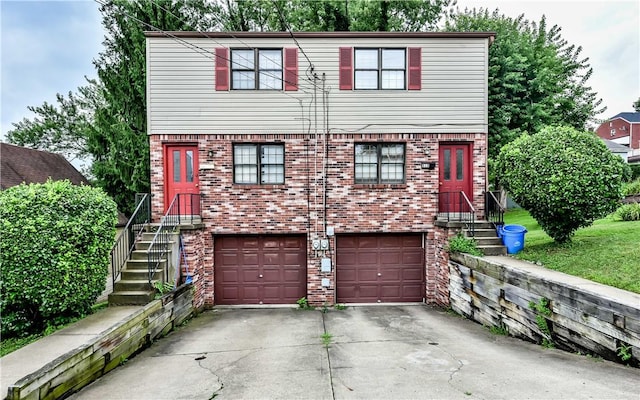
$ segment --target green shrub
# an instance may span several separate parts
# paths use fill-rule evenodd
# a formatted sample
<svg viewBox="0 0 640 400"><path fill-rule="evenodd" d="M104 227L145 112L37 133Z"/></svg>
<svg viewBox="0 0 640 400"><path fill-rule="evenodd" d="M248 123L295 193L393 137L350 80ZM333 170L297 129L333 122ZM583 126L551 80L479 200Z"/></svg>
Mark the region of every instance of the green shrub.
<svg viewBox="0 0 640 400"><path fill-rule="evenodd" d="M631 180L640 179L640 164L628 164L629 168L631 172Z"/></svg>
<svg viewBox="0 0 640 400"><path fill-rule="evenodd" d="M448 249L449 252L453 252L466 253L477 256L483 256L483 252L477 247L477 243L474 239L465 237L460 231L456 236L452 237L449 242Z"/></svg>
<svg viewBox="0 0 640 400"><path fill-rule="evenodd" d="M518 204L528 211L546 233L558 243L567 242L578 228L590 226L594 220L605 216L615 210L623 196L622 191L626 168L622 159L612 154L594 133L578 131L570 127L553 126L543 128L539 133L532 135L525 134L509 144L503 147L497 161L497 174L500 182Z"/></svg>
<svg viewBox="0 0 640 400"><path fill-rule="evenodd" d="M625 185L623 191L624 196L639 195L640 193L640 178L626 184Z"/></svg>
<svg viewBox="0 0 640 400"><path fill-rule="evenodd" d="M109 266L109 256L114 237L117 214L115 203L100 190L87 186L74 186L68 181L50 181L44 184L19 185L0 192L0 230L2 237L0 244L0 266L2 270L0 309L2 320L1 335L11 337L43 332L50 326L59 325L89 312L93 303L103 290Z"/></svg>
<svg viewBox="0 0 640 400"><path fill-rule="evenodd" d="M640 203L632 203L630 204L626 204L621 206L617 209L615 213L615 217L623 221L640 221Z"/></svg>

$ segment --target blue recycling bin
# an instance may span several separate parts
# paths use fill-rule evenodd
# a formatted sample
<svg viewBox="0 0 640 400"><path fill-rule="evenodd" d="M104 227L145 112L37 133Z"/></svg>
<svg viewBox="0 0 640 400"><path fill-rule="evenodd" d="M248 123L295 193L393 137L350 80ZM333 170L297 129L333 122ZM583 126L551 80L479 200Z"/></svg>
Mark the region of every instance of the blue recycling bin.
<svg viewBox="0 0 640 400"><path fill-rule="evenodd" d="M502 234L502 240L507 249L507 254L515 254L519 252L524 248L525 238L525 234L527 230L524 226L518 225L504 225L501 230Z"/></svg>

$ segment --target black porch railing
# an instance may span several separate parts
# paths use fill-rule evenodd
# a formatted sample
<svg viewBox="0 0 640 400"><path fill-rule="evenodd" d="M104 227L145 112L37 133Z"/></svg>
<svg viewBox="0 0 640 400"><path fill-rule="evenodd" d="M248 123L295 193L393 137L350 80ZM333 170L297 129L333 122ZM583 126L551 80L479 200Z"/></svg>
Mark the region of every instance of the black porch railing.
<svg viewBox="0 0 640 400"><path fill-rule="evenodd" d="M149 194L136 194L136 200L137 206L131 217L128 221L124 229L117 238L111 252L111 257L112 281L114 285L121 273L122 269L129 258L135 247L136 240L143 232L146 224L150 222L150 198Z"/></svg>
<svg viewBox="0 0 640 400"><path fill-rule="evenodd" d="M201 199L199 194L176 194L166 212L163 216L148 250L148 277L149 283L152 283L157 272L164 264L162 279L164 283L168 281L169 265L168 255L172 244L173 234L177 233L177 227L182 224L192 224L196 222L196 218L200 218L200 201Z"/></svg>
<svg viewBox="0 0 640 400"><path fill-rule="evenodd" d="M469 233L472 237L475 236L475 225L476 211L468 197L462 190L458 192L443 192L437 193L438 199L438 219L447 221L448 222L459 222L465 225Z"/></svg>
<svg viewBox="0 0 640 400"><path fill-rule="evenodd" d="M493 223L494 227L496 228L501 225L504 225L504 216L505 210L500 203L492 191L487 191L485 194L485 212L488 221Z"/></svg>

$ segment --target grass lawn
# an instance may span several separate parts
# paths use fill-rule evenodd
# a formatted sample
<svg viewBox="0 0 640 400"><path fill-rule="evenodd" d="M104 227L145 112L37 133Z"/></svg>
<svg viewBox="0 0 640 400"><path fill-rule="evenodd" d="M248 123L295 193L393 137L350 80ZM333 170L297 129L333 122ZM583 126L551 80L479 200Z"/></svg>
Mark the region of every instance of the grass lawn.
<svg viewBox="0 0 640 400"><path fill-rule="evenodd" d="M592 226L578 230L573 237L571 242L563 245L556 244L540 227L526 210L514 210L506 213L504 218L506 224L516 224L525 226L529 232L525 235L525 249L515 257L535 262L540 262L547 268L587 279L633 292L640 293L640 221L623 222L614 220L611 216L594 222Z"/></svg>

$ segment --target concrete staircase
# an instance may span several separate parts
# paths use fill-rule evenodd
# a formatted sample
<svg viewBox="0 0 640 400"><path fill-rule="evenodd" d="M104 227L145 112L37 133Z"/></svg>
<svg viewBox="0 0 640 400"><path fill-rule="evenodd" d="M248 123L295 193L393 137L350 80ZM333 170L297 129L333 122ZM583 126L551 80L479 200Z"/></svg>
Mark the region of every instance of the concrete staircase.
<svg viewBox="0 0 640 400"><path fill-rule="evenodd" d="M137 241L134 249L121 272L120 279L114 283L113 291L108 297L108 302L110 306L115 305L145 305L154 299L156 294L156 290L149 282L148 260L149 248L156 232L149 231L153 227L147 226L146 230ZM167 245L168 249L151 281L162 281L164 268L166 267L167 260L171 258L172 248L174 244L178 241L178 234L172 234L171 242Z"/></svg>
<svg viewBox="0 0 640 400"><path fill-rule="evenodd" d="M501 255L506 255L507 253L506 247L502 244L502 240L498 236L492 223L487 221L476 221L474 224L474 238L477 244L477 247L483 251L484 255L490 256ZM464 233L466 237L471 237L469 230L465 228Z"/></svg>

